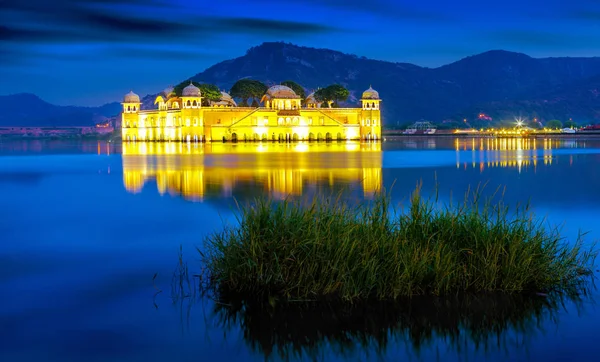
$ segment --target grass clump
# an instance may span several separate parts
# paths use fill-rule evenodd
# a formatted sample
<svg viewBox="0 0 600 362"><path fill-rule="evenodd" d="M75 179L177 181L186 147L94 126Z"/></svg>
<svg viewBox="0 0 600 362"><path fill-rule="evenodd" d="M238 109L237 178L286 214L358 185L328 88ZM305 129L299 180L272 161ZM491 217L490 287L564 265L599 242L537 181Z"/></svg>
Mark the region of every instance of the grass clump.
<svg viewBox="0 0 600 362"><path fill-rule="evenodd" d="M212 235L206 239L203 257L208 273L208 282L216 291L288 300L309 300L334 299L348 301L369 300L391 300L413 295L441 295L460 292L540 292L578 288L592 269L596 252L583 249L581 237L570 244L562 238L557 228L546 229L542 220L536 219L528 206L519 206L512 210L501 200L495 202L493 197L482 199L479 191L467 192L464 201L439 207L436 200L423 199L419 185L412 194L408 208L404 213L390 209L390 197L385 193L378 195L373 202L354 207L338 198L315 198L308 206L300 201L275 202L263 198L240 208L237 215L239 224Z"/></svg>

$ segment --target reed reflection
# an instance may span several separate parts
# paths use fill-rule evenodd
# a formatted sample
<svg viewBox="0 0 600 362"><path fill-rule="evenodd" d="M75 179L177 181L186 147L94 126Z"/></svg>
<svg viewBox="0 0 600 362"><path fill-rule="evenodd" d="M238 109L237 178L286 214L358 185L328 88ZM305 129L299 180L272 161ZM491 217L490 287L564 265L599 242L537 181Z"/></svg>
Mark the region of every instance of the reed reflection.
<svg viewBox="0 0 600 362"><path fill-rule="evenodd" d="M381 145L377 143L334 143L326 144L298 143L291 144L269 143L225 143L203 144L167 143L124 143L122 151L123 157L123 179L125 188L132 193L139 193L149 181L155 181L160 194L180 195L188 200L201 201L210 196L230 197L237 193L254 197L263 192L275 198L284 198L290 195L301 195L309 191L333 191L337 188L346 187L351 190L359 189L365 198L371 198L382 186L382 164Z"/></svg>
<svg viewBox="0 0 600 362"><path fill-rule="evenodd" d="M357 355L372 358L402 360L402 356L394 355L404 350L408 358L420 358L442 348L446 350L445 355L456 354L459 360L472 360L476 355L495 354L515 358L514 354L526 352L531 342L548 330L556 330L560 314L567 305L572 305L581 313L589 296L588 291L581 294L577 292L566 295L512 295L502 294L480 295L464 295L452 297L416 297L392 303L374 302L370 303L333 305L302 302L279 304L275 301L252 301L242 298L221 296L218 303L208 304L213 318L211 324L231 334L237 337L239 329L246 344L255 352L264 356L265 360L326 360L334 354L336 358L355 359ZM187 305L181 304L188 318L194 302L192 297Z"/></svg>
<svg viewBox="0 0 600 362"><path fill-rule="evenodd" d="M486 168L507 167L512 167L517 168L519 172L525 167L531 167L536 168L538 164L551 165L556 160L553 156L553 150L561 148L586 148L586 140L547 139L523 138L514 137L516 138L456 138L454 142L454 147L456 151L456 167L459 168L479 168L482 173ZM467 153L471 150L471 154Z"/></svg>

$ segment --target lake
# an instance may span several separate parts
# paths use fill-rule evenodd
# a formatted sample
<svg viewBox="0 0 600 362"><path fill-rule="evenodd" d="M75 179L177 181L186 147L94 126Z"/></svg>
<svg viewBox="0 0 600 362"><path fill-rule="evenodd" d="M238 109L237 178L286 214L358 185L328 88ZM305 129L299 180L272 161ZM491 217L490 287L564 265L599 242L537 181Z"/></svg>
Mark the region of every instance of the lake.
<svg viewBox="0 0 600 362"><path fill-rule="evenodd" d="M595 304L599 292L561 300L493 297L437 299L417 298L400 306L382 305L344 309L294 308L273 314L256 306L235 310L198 295L176 279L180 252L192 275L201 269L197 248L202 248L203 237L234 221L235 205L264 194L276 199L338 194L351 201L368 201L379 189L391 190L394 203L403 205L419 181L430 195L436 187L441 201L460 200L467 189L483 185L486 195L500 190L509 204L527 203L551 225L559 225L568 242L584 230L586 243L600 239L600 139L480 139L430 138L402 138L379 143L339 143L139 144L111 144L103 142L29 141L0 141L0 335L0 361L93 361L316 360L339 361L389 360L492 361L517 360L531 361L596 360L600 352L597 336L600 314Z"/></svg>

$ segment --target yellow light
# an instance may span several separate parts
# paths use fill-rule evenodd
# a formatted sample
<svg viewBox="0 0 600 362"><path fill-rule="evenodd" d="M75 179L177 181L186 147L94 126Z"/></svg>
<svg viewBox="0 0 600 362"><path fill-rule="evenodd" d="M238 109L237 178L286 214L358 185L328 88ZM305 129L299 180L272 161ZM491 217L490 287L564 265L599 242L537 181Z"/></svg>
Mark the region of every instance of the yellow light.
<svg viewBox="0 0 600 362"><path fill-rule="evenodd" d="M346 131L346 139L349 140L358 139L359 137L359 129L358 127L354 127L352 128L348 128Z"/></svg>
<svg viewBox="0 0 600 362"><path fill-rule="evenodd" d="M294 150L297 152L308 152L309 149L308 144L302 143L298 143L297 145L296 143Z"/></svg>
<svg viewBox="0 0 600 362"><path fill-rule="evenodd" d="M298 126L296 127L292 127L292 133L294 133L298 135L299 140L304 140L308 139L309 129L308 127L302 126Z"/></svg>

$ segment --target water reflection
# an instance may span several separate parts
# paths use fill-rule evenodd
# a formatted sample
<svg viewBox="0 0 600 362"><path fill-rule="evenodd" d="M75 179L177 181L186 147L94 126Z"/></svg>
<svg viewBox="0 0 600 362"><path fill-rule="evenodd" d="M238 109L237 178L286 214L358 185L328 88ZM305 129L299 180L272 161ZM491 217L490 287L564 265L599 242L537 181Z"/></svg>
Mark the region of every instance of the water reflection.
<svg viewBox="0 0 600 362"><path fill-rule="evenodd" d="M454 139L454 147L456 151L456 168L466 168L470 166L473 168L479 168L482 173L485 168L508 167L517 167L520 173L523 167L531 167L535 170L538 164L550 165L554 162L553 150L564 148L586 148L588 140L558 139L546 138L542 139L530 138L473 138L469 139L461 138ZM466 151L471 151L471 155L468 155ZM569 162L573 162L572 156Z"/></svg>
<svg viewBox="0 0 600 362"><path fill-rule="evenodd" d="M156 182L157 188L161 195L166 193L180 195L189 200L200 201L207 197L255 196L265 191L273 197L283 198L289 195L300 195L311 189L328 189L332 191L336 188L348 186L351 190L360 189L362 197L369 198L382 186L382 160L381 145L377 143L347 143L314 144L305 143L287 144L272 143L211 144L155 143L125 143L122 150L123 164L123 180L125 188L132 193L139 193L149 181Z"/></svg>
<svg viewBox="0 0 600 362"><path fill-rule="evenodd" d="M573 304L581 314L585 298L575 294L567 296L501 295L464 296L444 298L434 297L418 297L395 303L368 303L360 305L323 305L300 303L273 306L268 303L241 301L229 301L215 304L212 308L213 322L227 333L235 333L240 329L245 342L253 351L262 355L267 359L298 360L303 359L322 360L329 354L346 359L366 354L367 359L375 357L392 357L402 359L397 355L403 348L409 358L431 354L431 348L445 347L444 355L451 351L456 354L458 360L469 360L473 354L488 354L503 355L508 359L511 352L527 350L529 343L544 333L545 328L553 329L559 324L558 316L566 304Z"/></svg>

